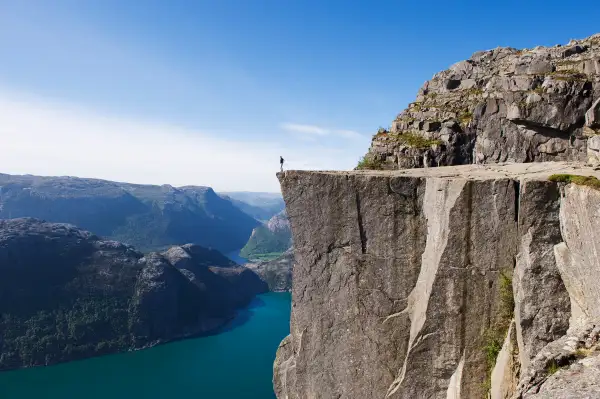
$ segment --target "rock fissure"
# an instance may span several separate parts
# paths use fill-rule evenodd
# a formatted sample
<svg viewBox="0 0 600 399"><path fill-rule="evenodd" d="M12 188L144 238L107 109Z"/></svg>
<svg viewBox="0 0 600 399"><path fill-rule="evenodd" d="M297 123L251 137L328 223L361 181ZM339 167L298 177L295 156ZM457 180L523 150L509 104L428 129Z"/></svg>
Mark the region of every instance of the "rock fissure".
<svg viewBox="0 0 600 399"><path fill-rule="evenodd" d="M364 229L362 220L361 211L361 206L360 197L358 193L356 193L355 198L356 202L357 216L357 220L361 245L361 250L363 254L367 254L367 240Z"/></svg>

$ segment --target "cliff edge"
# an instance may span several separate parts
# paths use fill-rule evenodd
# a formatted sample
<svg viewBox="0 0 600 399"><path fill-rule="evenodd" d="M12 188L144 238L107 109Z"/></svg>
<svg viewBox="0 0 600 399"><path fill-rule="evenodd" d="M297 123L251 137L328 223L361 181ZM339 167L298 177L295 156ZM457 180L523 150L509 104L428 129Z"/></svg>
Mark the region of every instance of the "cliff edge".
<svg viewBox="0 0 600 399"><path fill-rule="evenodd" d="M471 165L390 171L323 172L289 171L278 174L294 238L295 256L291 333L280 345L274 367L274 385L278 398L473 398L489 395L493 398L574 398L593 397L600 383L596 345L600 333L597 279L600 273L599 222L596 214L600 206L600 171L579 164L546 162L521 164Z"/></svg>

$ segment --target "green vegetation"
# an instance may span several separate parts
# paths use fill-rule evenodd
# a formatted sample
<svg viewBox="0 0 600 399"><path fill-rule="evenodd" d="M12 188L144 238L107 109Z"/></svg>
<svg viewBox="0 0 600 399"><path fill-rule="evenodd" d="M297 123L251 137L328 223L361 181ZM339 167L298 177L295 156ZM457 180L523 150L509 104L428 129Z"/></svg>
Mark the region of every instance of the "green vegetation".
<svg viewBox="0 0 600 399"><path fill-rule="evenodd" d="M426 149L432 146L441 144L441 141L438 139L428 139L424 137L420 134L416 132L406 131L391 136L400 143L410 147L421 149Z"/></svg>
<svg viewBox="0 0 600 399"><path fill-rule="evenodd" d="M270 261L278 258L284 253L282 252L271 252L273 253L258 254L254 255L252 259L254 261Z"/></svg>
<svg viewBox="0 0 600 399"><path fill-rule="evenodd" d="M474 87L466 90L464 91L469 95L482 95L484 92L484 90L478 87Z"/></svg>
<svg viewBox="0 0 600 399"><path fill-rule="evenodd" d="M383 163L382 161L378 159L374 159L368 155L364 155L359 161L357 165L356 169L361 170L382 170L383 168Z"/></svg>
<svg viewBox="0 0 600 399"><path fill-rule="evenodd" d="M552 375L561 369L567 368L570 365L579 359L582 359L589 356L594 352L594 348L585 348L581 347L576 350L573 354L569 356L556 359L551 359L546 365L545 370L548 375Z"/></svg>
<svg viewBox="0 0 600 399"><path fill-rule="evenodd" d="M502 348L503 342L496 333L490 334L488 329L488 332L486 342L484 346L489 374L491 375L491 372L494 366L498 355Z"/></svg>
<svg viewBox="0 0 600 399"><path fill-rule="evenodd" d="M484 333L484 345L483 350L485 354L487 363L487 381L485 385L489 389L491 385L491 374L496 362L497 356L501 350L512 320L514 315L514 299L512 287L512 276L506 271L501 271L499 277L499 301L498 316L496 322Z"/></svg>
<svg viewBox="0 0 600 399"><path fill-rule="evenodd" d="M577 359L581 359L589 356L593 353L593 349L584 348L582 347L583 348L578 348L575 352L575 356Z"/></svg>
<svg viewBox="0 0 600 399"><path fill-rule="evenodd" d="M515 304L514 300L512 284L512 276L504 271L500 273L500 285L499 289L500 295L500 317L503 328L507 330L513 317Z"/></svg>
<svg viewBox="0 0 600 399"><path fill-rule="evenodd" d="M130 349L133 345L134 334L130 326L129 299L122 296L111 297L91 296L87 298L76 298L71 309L67 306L51 309L41 309L30 315L21 313L16 309L12 309L11 313L4 313L0 321L0 331L3 337L3 353L0 368L9 368L13 365L36 365L76 359Z"/></svg>
<svg viewBox="0 0 600 399"><path fill-rule="evenodd" d="M414 103L409 104L409 108L411 111L418 112L422 110L422 105L419 103L414 102Z"/></svg>
<svg viewBox="0 0 600 399"><path fill-rule="evenodd" d="M265 225L261 225L255 229L247 243L240 252L241 257L252 260L272 260L291 247L291 232L289 228L272 231Z"/></svg>
<svg viewBox="0 0 600 399"><path fill-rule="evenodd" d="M534 89L530 91L533 93L542 94L546 93L545 92L544 88L540 85L541 86L538 86Z"/></svg>
<svg viewBox="0 0 600 399"><path fill-rule="evenodd" d="M575 65L579 64L582 62L579 60L560 60L562 61L558 61L557 64L559 66L566 66L571 67Z"/></svg>
<svg viewBox="0 0 600 399"><path fill-rule="evenodd" d="M550 361L550 362L546 367L546 371L548 375L552 375L556 373L561 368L558 364L555 359L554 359Z"/></svg>
<svg viewBox="0 0 600 399"><path fill-rule="evenodd" d="M585 81L589 78L584 74L576 70L572 69L564 69L566 70L561 70L548 73L547 75L551 77L556 80L569 81Z"/></svg>
<svg viewBox="0 0 600 399"><path fill-rule="evenodd" d="M468 125L473 119L473 113L468 110L463 110L458 113L458 119L462 125Z"/></svg>
<svg viewBox="0 0 600 399"><path fill-rule="evenodd" d="M549 177L550 181L556 182L567 183L567 184L571 183L579 185L587 186L600 191L600 181L598 178L591 176L586 176L566 174L554 174Z"/></svg>

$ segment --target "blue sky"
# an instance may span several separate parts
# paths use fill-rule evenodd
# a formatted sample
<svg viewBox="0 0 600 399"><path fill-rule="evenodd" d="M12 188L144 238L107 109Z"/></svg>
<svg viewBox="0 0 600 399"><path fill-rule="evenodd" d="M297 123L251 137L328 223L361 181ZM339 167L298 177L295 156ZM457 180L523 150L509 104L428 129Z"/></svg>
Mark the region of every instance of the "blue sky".
<svg viewBox="0 0 600 399"><path fill-rule="evenodd" d="M497 2L454 1L222 0L203 1L63 0L0 0L0 135L3 147L0 172L75 175L148 183L193 184L211 185L219 190L277 191L278 156L283 155L291 169L350 169L369 147L371 135L381 126L388 126L397 114L414 98L418 89L430 76L479 50L500 46L527 47L563 43L599 32L600 2L511 1Z"/></svg>

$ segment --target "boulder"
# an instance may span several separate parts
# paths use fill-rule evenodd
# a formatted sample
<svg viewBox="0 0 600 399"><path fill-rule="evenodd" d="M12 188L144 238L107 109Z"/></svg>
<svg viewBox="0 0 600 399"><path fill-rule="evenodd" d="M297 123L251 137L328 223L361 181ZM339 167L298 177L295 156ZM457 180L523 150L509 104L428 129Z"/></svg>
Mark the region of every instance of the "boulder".
<svg viewBox="0 0 600 399"><path fill-rule="evenodd" d="M585 120L586 126L594 128L595 127L600 127L600 98L598 98L587 111L585 114Z"/></svg>

